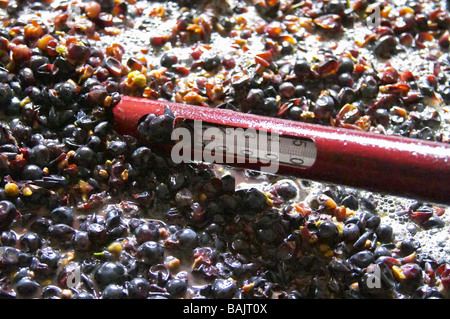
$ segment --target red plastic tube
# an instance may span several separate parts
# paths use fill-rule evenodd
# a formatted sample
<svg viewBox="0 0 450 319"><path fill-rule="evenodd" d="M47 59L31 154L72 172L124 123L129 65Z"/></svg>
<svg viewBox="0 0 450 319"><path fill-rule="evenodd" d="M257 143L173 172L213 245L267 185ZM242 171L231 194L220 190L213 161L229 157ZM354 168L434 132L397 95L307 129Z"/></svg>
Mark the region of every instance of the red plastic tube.
<svg viewBox="0 0 450 319"><path fill-rule="evenodd" d="M169 107L177 117L233 127L250 128L257 130L263 130L297 138L308 138L316 144L317 156L313 165L307 168L302 168L281 164L277 174L295 176L301 178L353 187L380 193L412 198L431 203L450 205L450 148L449 144L402 137L385 135L299 122L226 110L123 96L120 103L113 108L115 128L119 133L136 136L138 123L142 117L148 114L163 114L165 105Z"/></svg>

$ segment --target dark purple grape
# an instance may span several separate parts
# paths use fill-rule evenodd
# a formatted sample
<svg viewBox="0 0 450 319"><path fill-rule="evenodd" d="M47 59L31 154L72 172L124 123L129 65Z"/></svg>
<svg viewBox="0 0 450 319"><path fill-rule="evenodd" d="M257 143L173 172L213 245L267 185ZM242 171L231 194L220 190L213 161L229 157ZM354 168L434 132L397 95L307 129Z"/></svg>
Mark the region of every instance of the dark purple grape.
<svg viewBox="0 0 450 319"><path fill-rule="evenodd" d="M60 299L62 295L62 289L57 286L52 285L48 285L42 288L41 297L44 299Z"/></svg>
<svg viewBox="0 0 450 319"><path fill-rule="evenodd" d="M187 290L188 286L187 281L182 279L174 278L175 279L170 279L166 284L166 289L167 291L171 296L179 298L184 296Z"/></svg>
<svg viewBox="0 0 450 319"><path fill-rule="evenodd" d="M58 268L59 263L61 256L61 254L56 250L50 247L45 247L47 248L42 249L39 254L39 261L47 265L48 265L49 268L54 270Z"/></svg>
<svg viewBox="0 0 450 319"><path fill-rule="evenodd" d="M74 234L75 234L75 230L71 227L65 224L57 224L49 227L48 232L49 232L49 236L54 239L60 241L71 241Z"/></svg>
<svg viewBox="0 0 450 319"><path fill-rule="evenodd" d="M102 299L125 299L127 298L127 294L125 290L122 286L114 284L110 284L103 290L102 295Z"/></svg>
<svg viewBox="0 0 450 319"><path fill-rule="evenodd" d="M88 233L84 231L77 231L74 236L73 239L73 246L75 251L80 252L88 252L92 249L92 244L90 239Z"/></svg>
<svg viewBox="0 0 450 319"><path fill-rule="evenodd" d="M2 246L4 247L0 247L0 269L8 271L11 270L19 264L19 257L20 255L18 250L12 247L6 246Z"/></svg>
<svg viewBox="0 0 450 319"><path fill-rule="evenodd" d="M153 156L152 150L145 146L137 148L132 154L131 157L131 162L134 168L146 170L144 169L150 169L152 164Z"/></svg>
<svg viewBox="0 0 450 319"><path fill-rule="evenodd" d="M6 230L1 233L1 244L4 246L15 246L15 245L17 241L17 236L15 232L11 230Z"/></svg>
<svg viewBox="0 0 450 319"><path fill-rule="evenodd" d="M151 287L148 281L144 278L142 278L138 277L133 279L129 282L128 289L128 294L131 299L147 299L148 296L150 291L151 291Z"/></svg>
<svg viewBox="0 0 450 319"><path fill-rule="evenodd" d="M96 155L94 151L88 147L86 146L82 146L76 150L74 157L74 159L77 165L88 167L93 167L96 163Z"/></svg>
<svg viewBox="0 0 450 319"><path fill-rule="evenodd" d="M289 200L294 198L297 196L298 192L297 188L293 185L292 184L287 182L283 182L276 186L276 190L278 195L285 200Z"/></svg>
<svg viewBox="0 0 450 319"><path fill-rule="evenodd" d="M261 109L264 105L264 92L260 89L252 88L248 93L246 98L244 102L245 103L245 107L250 109L255 110Z"/></svg>
<svg viewBox="0 0 450 319"><path fill-rule="evenodd" d="M36 180L42 178L43 171L42 170L39 166L32 164L25 166L22 173L24 179L29 180Z"/></svg>
<svg viewBox="0 0 450 319"><path fill-rule="evenodd" d="M352 223L347 223L349 224L346 224L343 230L343 237L345 241L349 243L354 242L360 237L360 229L356 224Z"/></svg>
<svg viewBox="0 0 450 319"><path fill-rule="evenodd" d="M137 227L135 231L136 241L137 239L138 244L141 244L148 241L157 241L159 238L159 229L154 223L148 222Z"/></svg>
<svg viewBox="0 0 450 319"><path fill-rule="evenodd" d="M34 252L40 248L41 248L43 241L38 235L32 232L28 232L20 237L19 241L21 249L22 249L28 252Z"/></svg>
<svg viewBox="0 0 450 319"><path fill-rule="evenodd" d="M0 107L4 107L10 103L12 98L13 98L13 92L9 84L7 83L0 83Z"/></svg>
<svg viewBox="0 0 450 319"><path fill-rule="evenodd" d="M178 241L179 248L186 251L189 251L196 247L198 239L197 234L194 230L188 228L184 228L177 231L174 235L174 239Z"/></svg>
<svg viewBox="0 0 450 319"><path fill-rule="evenodd" d="M75 299L95 299L95 297L93 295L88 293L89 292L82 291L80 292L79 292L72 298Z"/></svg>
<svg viewBox="0 0 450 319"><path fill-rule="evenodd" d="M0 202L0 229L4 229L10 226L11 224L17 216L18 214L16 207L12 202L5 200L1 201Z"/></svg>
<svg viewBox="0 0 450 319"><path fill-rule="evenodd" d="M338 73L341 74L345 73L352 74L354 69L354 63L352 59L348 57L343 57L339 60L339 64Z"/></svg>
<svg viewBox="0 0 450 319"><path fill-rule="evenodd" d="M54 224L65 224L71 226L73 225L75 214L73 208L65 206L61 206L52 210L50 214L50 218Z"/></svg>
<svg viewBox="0 0 450 319"><path fill-rule="evenodd" d="M325 120L329 119L332 114L333 114L335 105L335 101L333 99L330 95L325 95L323 96L318 98L316 101L313 111L316 118Z"/></svg>
<svg viewBox="0 0 450 319"><path fill-rule="evenodd" d="M32 163L37 165L41 167L43 167L47 166L50 160L50 152L47 146L46 146L42 144L39 144L35 146L30 150L30 158Z"/></svg>
<svg viewBox="0 0 450 319"><path fill-rule="evenodd" d="M173 128L175 117L171 110L167 107L166 107L163 115L156 116L155 114L150 114L145 117L144 120L139 123L138 128L138 133L143 137L148 137L152 141L158 143L165 144L171 142L171 135Z"/></svg>
<svg viewBox="0 0 450 319"><path fill-rule="evenodd" d="M330 244L333 244L334 242L337 238L339 234L339 231L337 227L333 222L329 221L323 221L319 226L317 231L317 235L320 241Z"/></svg>
<svg viewBox="0 0 450 319"><path fill-rule="evenodd" d="M267 204L267 199L265 195L262 192L255 188L251 188L246 191L245 192L243 200L243 206L247 209L254 212L261 211Z"/></svg>
<svg viewBox="0 0 450 319"><path fill-rule="evenodd" d="M212 71L219 67L221 64L221 60L219 56L217 55L209 55L205 57L203 61L203 68L207 71Z"/></svg>
<svg viewBox="0 0 450 319"><path fill-rule="evenodd" d="M374 47L374 52L376 56L383 59L387 59L391 57L392 55L396 53L398 41L395 36L389 35L385 35L378 40Z"/></svg>
<svg viewBox="0 0 450 319"><path fill-rule="evenodd" d="M175 54L171 53L166 53L162 55L160 62L161 66L168 68L172 67L172 66L178 62L178 58Z"/></svg>
<svg viewBox="0 0 450 319"><path fill-rule="evenodd" d="M25 277L21 279L18 281L16 289L18 293L18 294L24 297L32 297L38 290L40 286L39 283L38 283L29 277Z"/></svg>
<svg viewBox="0 0 450 319"><path fill-rule="evenodd" d="M364 268L370 265L374 260L374 255L372 252L368 251L361 251L351 256L349 260L350 262L360 268Z"/></svg>
<svg viewBox="0 0 450 319"><path fill-rule="evenodd" d="M108 285L112 284L116 284L120 285L124 283L125 279L126 272L126 268L122 264L115 262L105 262L98 268L94 274L94 277L96 281L104 290Z"/></svg>
<svg viewBox="0 0 450 319"><path fill-rule="evenodd" d="M107 233L106 229L103 224L97 223L92 223L88 226L87 230L88 236L91 242L98 246L104 244L107 238Z"/></svg>
<svg viewBox="0 0 450 319"><path fill-rule="evenodd" d="M229 279L215 279L214 283L212 285L212 294L215 299L232 299L236 294L238 290L236 283L233 280Z"/></svg>
<svg viewBox="0 0 450 319"><path fill-rule="evenodd" d="M59 98L65 103L69 103L74 101L78 94L76 87L72 84L68 82L64 82L56 85L55 88Z"/></svg>
<svg viewBox="0 0 450 319"><path fill-rule="evenodd" d="M138 257L140 258L141 262L148 265L152 265L161 262L163 259L164 253L164 249L162 245L156 242L152 241L147 241L139 246L137 250Z"/></svg>

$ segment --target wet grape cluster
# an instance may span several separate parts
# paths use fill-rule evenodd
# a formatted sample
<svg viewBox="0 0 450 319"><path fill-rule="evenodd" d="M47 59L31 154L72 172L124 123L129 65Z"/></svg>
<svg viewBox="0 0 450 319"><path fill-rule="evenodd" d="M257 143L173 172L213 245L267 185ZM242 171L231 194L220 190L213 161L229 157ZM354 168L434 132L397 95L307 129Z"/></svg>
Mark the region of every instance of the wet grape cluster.
<svg viewBox="0 0 450 319"><path fill-rule="evenodd" d="M168 155L153 146L169 143L175 117L168 108L163 115L145 116L137 127L138 137L116 134L112 110L124 95L222 108L320 124L448 142L439 108L428 105L449 102L448 9L435 3L408 2L408 7L398 7L391 1L381 4L382 24L358 44L361 53L353 46L339 53L324 47L305 57L303 47L310 36L318 36L317 41L331 43L365 19L374 1L201 1L171 1L164 3L141 1L33 1L12 0L0 2L0 148L0 298L89 299L167 299L184 298L215 299L380 298L448 298L450 286L450 263L421 253L419 241L398 239L392 227L382 222L376 198L345 187L325 185L305 199L298 184L281 176L269 177L253 171L245 171L246 179L264 181L247 187L241 185L240 171L198 163L174 164ZM379 71L365 58L366 49L382 60L397 56L414 47L418 50L428 48L427 60L434 66L430 74L397 69L388 63ZM431 230L447 227L443 219L445 208L428 203L413 202L403 214L420 229ZM147 37L140 54L131 54L121 33L147 28L142 17L174 24L169 33ZM236 54L226 53L213 45L217 38L232 40ZM380 274L380 285L374 288L367 284L377 270ZM189 54L188 60L169 48L177 48ZM252 41L264 46L253 50Z"/></svg>

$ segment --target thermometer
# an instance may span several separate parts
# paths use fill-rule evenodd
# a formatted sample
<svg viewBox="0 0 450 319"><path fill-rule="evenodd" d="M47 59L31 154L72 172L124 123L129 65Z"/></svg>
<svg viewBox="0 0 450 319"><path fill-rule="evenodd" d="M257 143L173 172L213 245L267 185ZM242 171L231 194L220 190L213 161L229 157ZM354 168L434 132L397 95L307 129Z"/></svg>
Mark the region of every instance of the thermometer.
<svg viewBox="0 0 450 319"><path fill-rule="evenodd" d="M450 144L403 137L386 135L269 117L221 109L141 98L122 96L121 100L113 109L115 128L118 133L137 136L137 126L142 118L149 114L164 114L164 108L169 107L177 118L183 119L188 125L193 141L191 149L195 159L205 155L223 160L223 164L265 171L271 165L277 169L274 173L322 182L348 186L380 193L395 195L433 203L450 204ZM214 144L214 152L221 150L221 154L213 153L211 144ZM195 130L195 125L201 124L202 128ZM233 139L226 138L227 133L233 135Z"/></svg>

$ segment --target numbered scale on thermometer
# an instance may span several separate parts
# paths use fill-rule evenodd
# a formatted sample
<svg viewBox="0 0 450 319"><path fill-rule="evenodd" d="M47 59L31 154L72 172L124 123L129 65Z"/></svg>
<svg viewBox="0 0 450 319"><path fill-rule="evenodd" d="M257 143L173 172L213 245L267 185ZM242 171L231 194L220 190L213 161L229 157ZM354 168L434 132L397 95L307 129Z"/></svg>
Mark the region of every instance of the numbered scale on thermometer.
<svg viewBox="0 0 450 319"><path fill-rule="evenodd" d="M293 166L303 168L311 167L315 162L317 155L317 147L311 139L294 137L260 130L224 126L201 122L194 121L194 128L193 141L195 150L205 153L215 154L218 152L226 158L225 164L231 164L229 160L235 160L237 164L247 162L254 163L258 162L263 163L276 162L282 165Z"/></svg>

